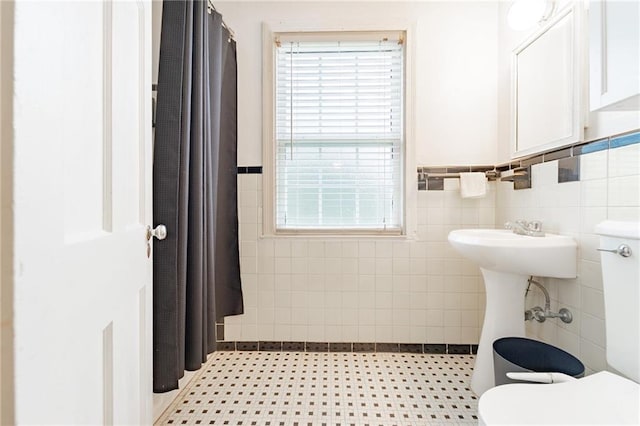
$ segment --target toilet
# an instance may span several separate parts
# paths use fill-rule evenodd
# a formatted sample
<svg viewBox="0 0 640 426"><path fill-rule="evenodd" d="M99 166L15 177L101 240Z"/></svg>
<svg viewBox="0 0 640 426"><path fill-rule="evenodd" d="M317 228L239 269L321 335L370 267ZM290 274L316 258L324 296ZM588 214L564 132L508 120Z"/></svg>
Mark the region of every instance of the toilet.
<svg viewBox="0 0 640 426"><path fill-rule="evenodd" d="M560 383L546 384L509 384L495 387L485 392L480 398L478 408L480 425L507 424L640 424L640 226L640 222L607 221L597 224L595 232L600 236L600 248L608 251L601 251L601 258L605 304L606 354L608 366L617 373L605 371L599 372L580 379L572 379Z"/></svg>

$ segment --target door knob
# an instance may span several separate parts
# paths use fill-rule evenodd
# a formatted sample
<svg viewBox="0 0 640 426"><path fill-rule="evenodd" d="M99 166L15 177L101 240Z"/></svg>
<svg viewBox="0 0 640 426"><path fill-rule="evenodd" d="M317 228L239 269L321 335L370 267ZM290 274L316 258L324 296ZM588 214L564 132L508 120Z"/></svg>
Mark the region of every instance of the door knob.
<svg viewBox="0 0 640 426"><path fill-rule="evenodd" d="M167 235L167 231L166 226L161 224L162 225L159 225L154 229L151 228L151 226L147 226L147 241L148 241L153 237L157 238L159 240L163 240L165 239Z"/></svg>

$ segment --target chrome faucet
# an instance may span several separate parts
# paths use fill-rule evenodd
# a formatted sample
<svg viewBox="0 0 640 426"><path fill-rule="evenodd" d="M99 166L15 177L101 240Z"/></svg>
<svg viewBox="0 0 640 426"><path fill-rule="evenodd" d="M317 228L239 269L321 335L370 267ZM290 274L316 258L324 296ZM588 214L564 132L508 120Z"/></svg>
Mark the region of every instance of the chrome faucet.
<svg viewBox="0 0 640 426"><path fill-rule="evenodd" d="M536 237L543 237L546 235L542 230L542 222L538 221L533 221L517 220L514 222L509 222L505 223L505 228L510 229L515 233L521 235Z"/></svg>

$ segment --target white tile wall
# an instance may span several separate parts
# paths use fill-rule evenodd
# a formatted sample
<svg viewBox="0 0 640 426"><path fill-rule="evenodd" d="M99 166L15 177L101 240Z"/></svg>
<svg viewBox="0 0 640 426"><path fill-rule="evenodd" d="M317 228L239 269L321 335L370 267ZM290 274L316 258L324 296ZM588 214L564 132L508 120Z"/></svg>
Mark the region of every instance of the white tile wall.
<svg viewBox="0 0 640 426"><path fill-rule="evenodd" d="M499 183L497 187L496 208L496 223L517 219L542 220L547 231L573 236L579 243L578 277L572 280L542 279L552 297L552 310L557 311L561 307L568 307L575 317L571 324L566 324L556 319L541 324L533 322L527 324L527 334L558 346L577 356L586 366L588 371L598 371L606 368L605 345L605 320L602 281L599 253L595 250L598 246L598 236L594 234L594 226L604 219L631 220L640 220L640 144L581 155L581 181L557 184L557 165L555 161L532 166L532 189L513 191L510 183ZM527 298L526 307L543 306L544 300L540 291L533 287Z"/></svg>
<svg viewBox="0 0 640 426"><path fill-rule="evenodd" d="M484 289L478 268L453 251L446 240L451 229L475 227L495 227L495 183L490 184L488 196L482 199L461 200L458 179L446 179L444 191L417 191L418 205L417 238L343 238L261 237L261 175L241 173L238 177L241 254L241 267L246 310L246 314L225 319L225 339L241 341L267 340L428 343L477 343L484 310Z"/></svg>
<svg viewBox="0 0 640 426"><path fill-rule="evenodd" d="M581 181L557 184L557 162L532 165L532 189L515 191L509 182L491 183L488 196L482 199L464 200L459 197L459 180L445 179L445 191L417 191L417 239L327 238L261 238L261 175L239 174L241 263L246 314L226 319L226 339L239 341L270 340L429 343L474 343L478 341L484 310L484 287L477 267L459 256L449 245L446 238L449 231L456 228L493 227L517 218L542 220L547 231L573 236L579 243L578 278L571 280L541 279L552 296L552 310L568 307L574 315L573 323L565 324L558 320L527 324L528 335L557 345L580 358L591 372L606 369L603 297L598 238L593 232L594 226L604 219L640 220L640 144L581 155ZM527 307L545 304L541 292L533 287L527 298Z"/></svg>

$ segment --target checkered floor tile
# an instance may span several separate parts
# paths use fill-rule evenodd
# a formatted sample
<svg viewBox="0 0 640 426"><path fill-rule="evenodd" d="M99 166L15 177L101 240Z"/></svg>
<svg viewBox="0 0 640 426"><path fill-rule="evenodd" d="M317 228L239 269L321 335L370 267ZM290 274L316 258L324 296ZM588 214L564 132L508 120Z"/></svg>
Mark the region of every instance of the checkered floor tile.
<svg viewBox="0 0 640 426"><path fill-rule="evenodd" d="M217 352L211 355L207 363L160 418L156 425L194 425L345 426L477 424L477 398L469 388L474 356L395 353L313 353L291 352Z"/></svg>

